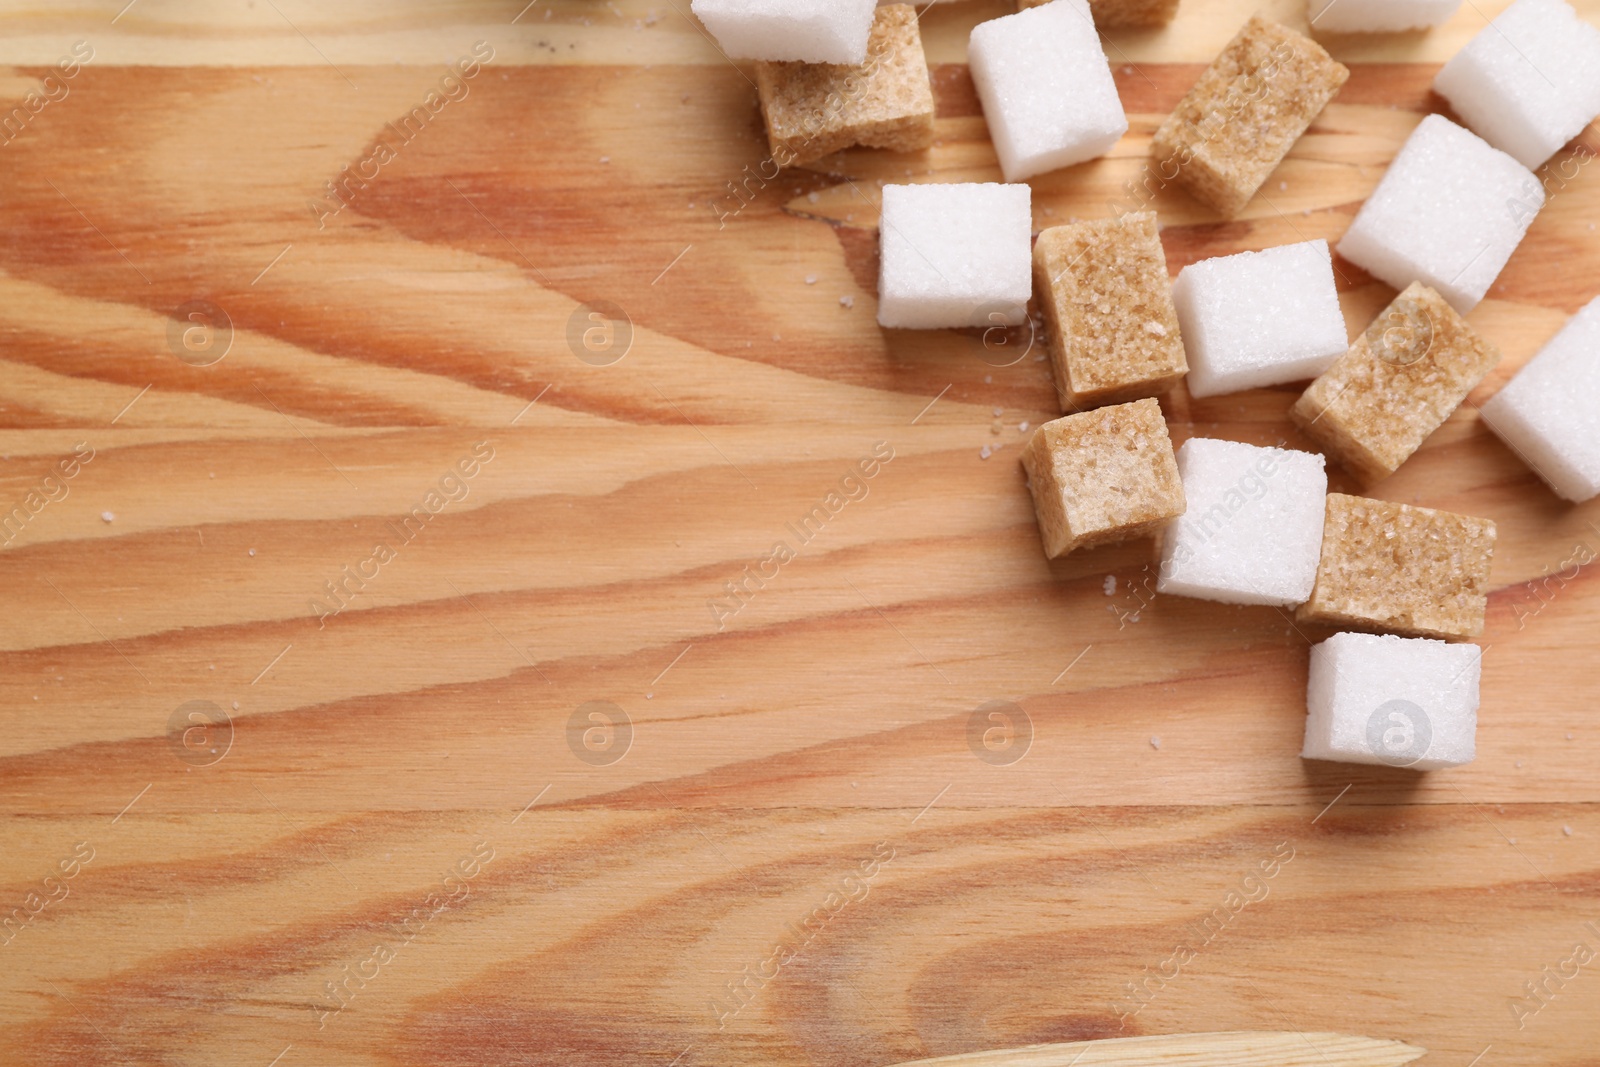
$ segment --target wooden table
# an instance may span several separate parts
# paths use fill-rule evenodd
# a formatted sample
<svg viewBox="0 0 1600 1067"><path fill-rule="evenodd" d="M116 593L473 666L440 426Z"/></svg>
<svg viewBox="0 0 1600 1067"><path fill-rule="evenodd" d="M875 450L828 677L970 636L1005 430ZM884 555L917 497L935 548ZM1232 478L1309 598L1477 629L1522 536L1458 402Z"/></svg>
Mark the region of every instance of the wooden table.
<svg viewBox="0 0 1600 1067"><path fill-rule="evenodd" d="M963 61L966 32L1005 0L935 6L921 20L939 97L939 145L921 157L854 151L731 194L766 156L753 87L687 20L687 0L401 2L7 1L0 9L6 107L48 91L0 150L0 505L26 509L0 558L0 892L14 924L0 948L0 1063L24 1065L860 1065L1042 1041L1240 1028L1349 1031L1425 1045L1425 1065L1597 1064L1600 964L1570 964L1577 944L1600 948L1600 728L1593 715L1600 584L1574 557L1600 547L1600 505L1566 506L1481 425L1476 410L1600 285L1600 170L1548 165L1552 199L1472 321L1506 356L1470 400L1378 494L1498 521L1476 763L1428 775L1299 760L1309 643L1326 637L1273 611L1151 595L1148 543L1043 559L1017 459L1024 429L1058 415L1048 364L957 332L883 334L874 326L877 183L999 178ZM1473 0L1434 34L1328 42L1354 74L1241 220L1220 224L1179 192L1158 198L1170 263L1341 233L1420 114L1439 109L1431 73L1505 3ZM1170 30L1108 39L1132 131L1108 158L1034 181L1035 226L1100 215L1138 170L1155 126L1254 6L1244 0L1188 0ZM1163 404L1179 441L1195 434L1306 447L1286 418L1295 387ZM1393 293L1340 260L1341 301L1354 334ZM373 139L421 107L413 134L376 163ZM1268 13L1303 26L1299 3L1273 0Z"/></svg>

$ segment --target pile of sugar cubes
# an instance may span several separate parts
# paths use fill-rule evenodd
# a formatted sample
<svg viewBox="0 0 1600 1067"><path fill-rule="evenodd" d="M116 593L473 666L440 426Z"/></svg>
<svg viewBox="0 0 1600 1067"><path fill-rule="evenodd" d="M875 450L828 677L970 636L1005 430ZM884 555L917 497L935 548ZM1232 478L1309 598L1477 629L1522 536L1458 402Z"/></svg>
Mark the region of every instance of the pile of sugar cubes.
<svg viewBox="0 0 1600 1067"><path fill-rule="evenodd" d="M1161 27L1174 19L1179 0L1018 0L1018 12L979 22L969 37L968 64L1003 181L883 186L877 323L892 330L1022 325L1037 305L1064 415L1035 429L1021 456L1047 557L1134 538L1159 537L1159 592L1232 604L1270 606L1300 622L1342 629L1311 650L1304 757L1427 769L1459 765L1474 758L1480 652L1497 526L1489 519L1328 491L1327 458L1367 487L1391 475L1452 415L1498 363L1501 353L1464 318L1487 294L1547 198L1534 171L1600 113L1600 35L1563 0L1517 0L1438 71L1434 87L1467 126L1430 114L1413 129L1337 244L1338 255L1398 290L1395 298L1354 340L1347 336L1329 244L1315 239L1190 262L1171 279L1154 210L1034 230L1030 178L1104 156L1130 129L1098 31L1108 27ZM775 161L788 167L856 146L910 152L934 143L935 104L913 7L867 0L693 0L693 9L731 59L756 59L758 93ZM1147 167L1225 220L1242 212L1350 75L1312 38L1258 16L1248 20L1154 133ZM1580 502L1600 495L1600 296L1482 407L1483 421L1561 497ZM1158 398L1182 382L1193 400L1309 380L1289 416L1321 453L1202 437L1174 445ZM1455 14L1461 0L1308 0L1306 18L1316 33L1384 33L1435 27Z"/></svg>

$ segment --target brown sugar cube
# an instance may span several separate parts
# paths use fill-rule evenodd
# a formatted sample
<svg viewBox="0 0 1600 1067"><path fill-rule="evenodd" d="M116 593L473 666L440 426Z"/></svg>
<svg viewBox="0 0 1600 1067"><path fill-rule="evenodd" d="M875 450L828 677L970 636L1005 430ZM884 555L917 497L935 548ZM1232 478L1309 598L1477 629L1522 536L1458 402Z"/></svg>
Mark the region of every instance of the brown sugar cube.
<svg viewBox="0 0 1600 1067"><path fill-rule="evenodd" d="M1074 411L1161 394L1186 374L1187 364L1154 212L1138 212L1114 218L1050 228L1041 232L1034 248L1035 292L1039 294L1050 330L1049 348L1064 408Z"/></svg>
<svg viewBox="0 0 1600 1067"><path fill-rule="evenodd" d="M756 64L758 90L774 162L781 167L809 162L853 145L912 152L930 146L934 135L934 100L915 9L906 3L878 7L869 39L867 60L859 66L794 62L763 62Z"/></svg>
<svg viewBox="0 0 1600 1067"><path fill-rule="evenodd" d="M1384 630L1407 636L1451 639L1476 637L1483 631L1487 588L1496 532L1493 521L1408 505L1331 493L1326 498L1324 537L1312 597L1296 611L1298 620L1348 627Z"/></svg>
<svg viewBox="0 0 1600 1067"><path fill-rule="evenodd" d="M1179 182L1199 201L1228 217L1238 214L1348 77L1349 72L1312 39L1254 15L1199 79L1157 131L1150 152L1162 178Z"/></svg>
<svg viewBox="0 0 1600 1067"><path fill-rule="evenodd" d="M1166 25L1174 18L1180 0L1089 0L1093 21L1097 29L1126 28L1152 28ZM1050 0L1018 0L1018 10L1038 6Z"/></svg>
<svg viewBox="0 0 1600 1067"><path fill-rule="evenodd" d="M1079 548L1122 541L1152 534L1185 511L1185 498L1165 420L1155 399L1147 399L1070 415L1039 426L1025 447L1021 461L1027 473L1047 557L1057 558Z"/></svg>
<svg viewBox="0 0 1600 1067"><path fill-rule="evenodd" d="M1291 409L1291 416L1305 432L1367 485L1393 473L1459 406L1501 357L1498 349L1475 332L1435 290L1414 282L1381 313L1345 354L1312 383Z"/></svg>

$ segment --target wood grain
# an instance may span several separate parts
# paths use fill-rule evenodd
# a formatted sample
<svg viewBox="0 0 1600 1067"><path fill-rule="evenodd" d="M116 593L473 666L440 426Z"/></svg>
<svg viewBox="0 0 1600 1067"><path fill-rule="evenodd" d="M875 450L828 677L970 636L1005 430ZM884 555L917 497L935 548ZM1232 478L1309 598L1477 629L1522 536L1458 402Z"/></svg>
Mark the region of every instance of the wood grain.
<svg viewBox="0 0 1600 1067"><path fill-rule="evenodd" d="M406 3L5 2L0 17L0 93L15 107L82 40L95 54L0 152L0 512L25 508L0 555L0 862L0 1063L56 1065L880 1064L1036 1043L1226 1030L1337 1031L1425 1046L1424 1065L1600 1064L1599 981L1574 946L1600 946L1600 734L1592 710L1600 586L1573 553L1600 545L1600 505L1566 506L1480 424L1480 405L1597 289L1600 171L1545 169L1551 201L1472 321L1506 356L1472 398L1376 496L1492 517L1498 524L1476 763L1433 774L1299 761L1308 644L1327 635L1271 611L1149 595L1150 545L1125 545L1044 561L1017 461L1024 430L1059 413L1047 363L960 332L884 333L874 326L878 183L999 179L963 58L967 31L1003 0L937 5L922 16L939 106L939 144L916 157L849 151L729 197L766 153L748 73L719 56L675 0ZM1413 125L1434 109L1433 70L1504 3L1471 3L1436 33L1327 41L1353 77L1240 220L1220 223L1176 191L1157 194L1171 271L1206 256L1341 233ZM1188 0L1172 29L1107 39L1132 130L1108 158L1034 181L1035 226L1105 214L1138 176L1153 129L1253 4ZM1299 446L1285 388L1163 403L1174 433ZM480 40L496 54L336 215L310 206ZM1393 293L1339 260L1340 297L1353 334ZM227 315L202 322L201 354L184 349L177 309L198 300ZM580 343L600 304L617 309L609 350ZM994 701L1012 704L1010 747L984 748Z"/></svg>
<svg viewBox="0 0 1600 1067"><path fill-rule="evenodd" d="M1155 1067L1184 1063L1193 1067L1246 1067L1253 1064L1300 1065L1347 1065L1351 1067L1396 1067L1420 1056L1425 1050L1398 1043L1348 1035L1265 1031L1162 1036L1027 1046L1018 1049L986 1051L919 1061L901 1067L1070 1067L1079 1062L1117 1067Z"/></svg>

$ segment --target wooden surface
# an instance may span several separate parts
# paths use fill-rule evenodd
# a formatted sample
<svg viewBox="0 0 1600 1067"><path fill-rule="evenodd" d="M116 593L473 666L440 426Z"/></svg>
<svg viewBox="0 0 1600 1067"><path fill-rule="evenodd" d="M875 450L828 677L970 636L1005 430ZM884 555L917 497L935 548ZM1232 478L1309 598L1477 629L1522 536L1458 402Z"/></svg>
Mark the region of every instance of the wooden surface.
<svg viewBox="0 0 1600 1067"><path fill-rule="evenodd" d="M1600 505L1566 506L1482 427L1475 410L1600 286L1600 170L1549 165L1553 197L1473 321L1506 355L1469 403L1376 495L1498 521L1476 763L1427 775L1299 760L1309 630L1270 610L1151 596L1148 543L1043 560L1019 467L1020 428L1058 415L1047 364L954 332L884 334L873 325L877 182L999 179L962 57L967 31L1002 2L939 5L922 18L939 101L940 145L916 158L852 151L752 189L737 215L727 187L765 158L752 85L686 20L687 1L379 2L0 3L0 91L18 102L81 40L95 53L0 153L0 506L38 504L0 555L0 913L23 917L0 945L0 1063L26 1065L860 1065L1042 1042L1233 1029L1340 1031L1419 1044L1425 1065L1600 1064L1600 964L1572 963L1576 944L1600 945L1600 742L1593 706L1600 584L1573 556L1600 548ZM1340 234L1432 97L1431 72L1504 3L1472 0L1435 34L1328 42L1354 75L1241 220L1220 225L1176 191L1158 196L1170 270L1210 255ZM1034 181L1035 226L1102 214L1139 168L1152 130L1254 5L1237 0L1186 0L1177 25L1108 42L1132 130L1108 158ZM482 39L496 55L324 228L309 204ZM1174 432L1305 447L1286 417L1294 387L1164 404ZM1393 293L1341 261L1340 296L1353 334ZM627 314L606 364L580 342L600 301ZM174 310L195 300L225 311L232 335L193 322L188 353ZM836 491L836 513L803 545L787 528ZM325 585L342 579L359 592L336 614ZM1008 740L990 701L1024 710ZM874 478L844 481L878 448ZM588 720L601 700L628 721Z"/></svg>
<svg viewBox="0 0 1600 1067"><path fill-rule="evenodd" d="M1081 1061L1087 1067L1210 1067L1258 1067L1398 1067L1421 1056L1424 1050L1399 1042L1352 1035L1295 1031L1235 1031L1231 1032L1166 1035L1029 1045L1017 1048L979 1051L909 1062L897 1067L1072 1067Z"/></svg>

